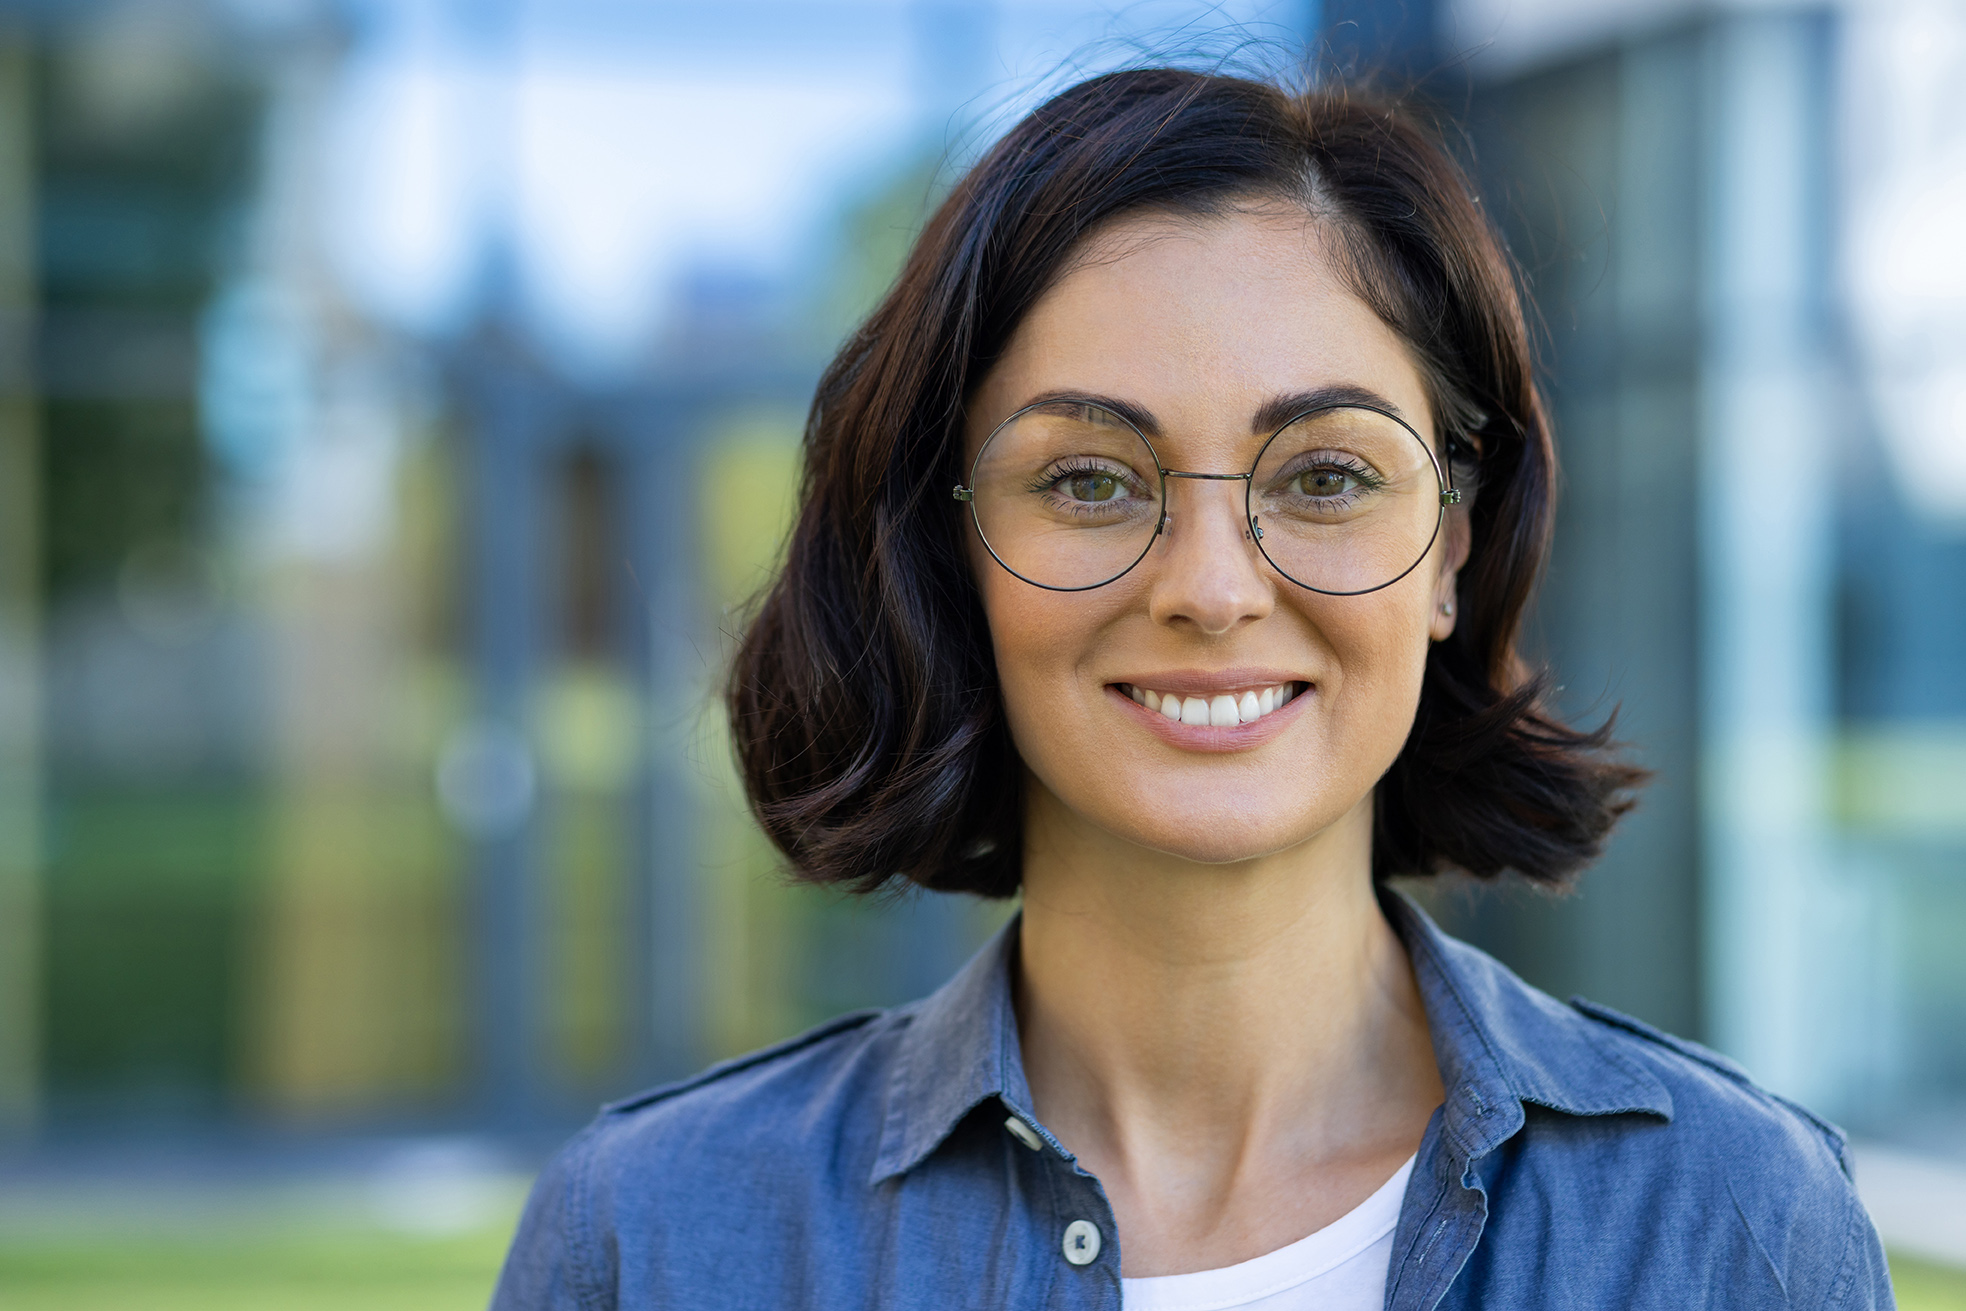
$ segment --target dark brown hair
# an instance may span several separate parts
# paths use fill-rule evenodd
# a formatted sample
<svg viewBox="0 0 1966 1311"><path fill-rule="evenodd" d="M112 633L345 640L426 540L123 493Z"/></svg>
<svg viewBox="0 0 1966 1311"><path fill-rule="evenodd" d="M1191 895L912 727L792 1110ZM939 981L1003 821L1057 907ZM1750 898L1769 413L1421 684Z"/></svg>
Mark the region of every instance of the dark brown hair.
<svg viewBox="0 0 1966 1311"><path fill-rule="evenodd" d="M892 290L824 372L807 424L800 506L783 571L766 593L738 650L728 690L733 738L754 813L800 877L871 892L901 878L932 888L1007 897L1019 887L1022 768L1007 732L986 623L963 548L967 522L948 490L960 480L964 404L1025 315L1096 228L1141 210L1207 216L1241 203L1286 201L1303 207L1333 235L1352 287L1414 351L1462 482L1473 482L1472 555L1458 582L1461 620L1450 640L1432 646L1411 736L1377 791L1374 876L1458 869L1486 878L1508 870L1557 886L1594 858L1641 775L1610 754L1607 727L1580 733L1555 718L1515 650L1520 622L1548 550L1556 463L1512 270L1459 169L1414 119L1394 104L1327 87L1296 94L1264 82L1171 69L1143 69L1100 76L1065 91L1025 118L962 179L924 228Z"/></svg>

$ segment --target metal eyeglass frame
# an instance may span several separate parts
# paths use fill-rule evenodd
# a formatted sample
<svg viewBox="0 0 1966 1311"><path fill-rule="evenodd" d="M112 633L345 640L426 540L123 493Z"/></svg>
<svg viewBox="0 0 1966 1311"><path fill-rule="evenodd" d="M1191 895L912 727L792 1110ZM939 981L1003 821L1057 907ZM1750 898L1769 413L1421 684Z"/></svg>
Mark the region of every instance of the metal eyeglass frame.
<svg viewBox="0 0 1966 1311"><path fill-rule="evenodd" d="M1347 596L1365 595L1394 585L1417 568L1430 552L1439 535L1446 508L1462 502L1462 492L1453 485L1451 456L1444 466L1428 442L1400 417L1379 406L1350 402L1313 407L1291 417L1264 441L1247 472L1232 474L1174 470L1161 465L1156 447L1131 421L1095 401L1053 397L1019 409L995 427L980 448L971 468L970 487L958 483L951 494L954 500L968 504L979 538L994 560L1012 576L1041 589L1059 592L1086 592L1113 583L1139 565L1168 526L1167 479L1174 478L1210 481L1243 481L1245 485L1244 521L1262 556L1281 577L1299 587L1322 595ZM1305 584L1288 573L1262 545L1263 531L1250 505L1254 474L1271 444L1291 427L1310 416L1343 409L1362 410L1380 415L1404 428L1427 455L1440 486L1439 507L1431 536L1413 561L1395 577L1373 587L1347 592L1332 591ZM997 553L982 525L974 504L974 486L984 450L1000 431L1027 413L1061 402L1088 405L1114 417L1134 432L1153 458L1160 485L1158 493L1159 511L1155 527L1139 554L1122 569L1100 582L1073 587L1044 584L1019 573Z"/></svg>

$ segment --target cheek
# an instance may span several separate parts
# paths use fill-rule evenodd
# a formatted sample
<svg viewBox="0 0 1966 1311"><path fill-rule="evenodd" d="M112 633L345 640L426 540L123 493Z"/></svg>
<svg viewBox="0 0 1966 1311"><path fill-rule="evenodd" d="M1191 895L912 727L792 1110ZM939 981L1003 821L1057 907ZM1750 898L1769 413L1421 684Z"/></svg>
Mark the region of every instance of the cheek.
<svg viewBox="0 0 1966 1311"><path fill-rule="evenodd" d="M1302 838L1341 817L1368 795L1397 758L1411 732L1430 651L1430 582L1417 579L1367 596L1306 598L1300 611L1322 652L1320 684L1310 707L1289 736L1278 740L1256 787L1277 789L1262 798L1291 832L1278 838Z"/></svg>
<svg viewBox="0 0 1966 1311"><path fill-rule="evenodd" d="M1037 669L1056 660L1056 638L1043 622L1040 592L1005 573L971 535L971 561L989 631L997 674L1007 709L1014 709L1024 698L1028 689L1040 681Z"/></svg>
<svg viewBox="0 0 1966 1311"><path fill-rule="evenodd" d="M1431 602L1424 586L1409 587L1404 583L1386 592L1362 597L1332 599L1317 625L1331 647L1339 674L1329 689L1333 728L1373 756L1383 756L1388 766L1409 733L1422 685L1431 641Z"/></svg>
<svg viewBox="0 0 1966 1311"><path fill-rule="evenodd" d="M985 555L990 571L977 575L984 611L988 622L999 682L1013 727L1061 701L1081 694L1077 672L1093 649L1119 597L1106 594L1118 590L1110 587L1087 593L1057 593L1034 587L1007 574Z"/></svg>
<svg viewBox="0 0 1966 1311"><path fill-rule="evenodd" d="M1112 748L1100 735L1116 728L1101 717L1106 688L1091 668L1096 654L1112 640L1112 628L1134 601L1122 583L1083 593L1057 593L1034 587L1007 574L985 554L988 571L977 575L1007 724L1021 759L1042 779L1082 772L1084 756Z"/></svg>

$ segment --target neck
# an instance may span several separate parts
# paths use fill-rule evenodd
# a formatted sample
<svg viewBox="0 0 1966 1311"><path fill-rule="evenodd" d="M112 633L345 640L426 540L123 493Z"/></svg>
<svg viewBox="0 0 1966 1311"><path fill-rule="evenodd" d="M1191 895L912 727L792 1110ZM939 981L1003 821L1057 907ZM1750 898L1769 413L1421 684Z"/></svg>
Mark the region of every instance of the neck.
<svg viewBox="0 0 1966 1311"><path fill-rule="evenodd" d="M1242 1260L1302 1236L1360 1201L1414 1149L1441 1091L1424 1014L1406 953L1378 908L1370 877L1371 797L1297 849L1229 865L1203 865L1131 846L1082 822L1044 794L1029 803L1018 985L1020 1037L1037 1114L1104 1182L1125 1236L1127 1274L1202 1267L1219 1252Z"/></svg>

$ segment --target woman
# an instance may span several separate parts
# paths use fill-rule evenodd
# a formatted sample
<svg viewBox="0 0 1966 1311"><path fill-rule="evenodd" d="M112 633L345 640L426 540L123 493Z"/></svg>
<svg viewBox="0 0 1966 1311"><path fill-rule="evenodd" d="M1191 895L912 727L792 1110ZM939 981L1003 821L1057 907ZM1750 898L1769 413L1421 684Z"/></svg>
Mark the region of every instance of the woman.
<svg viewBox="0 0 1966 1311"><path fill-rule="evenodd" d="M1511 274L1461 175L1399 112L1330 91L1299 95L1241 79L1145 69L1084 82L1035 111L980 162L933 217L890 295L826 373L811 415L801 508L785 568L744 641L730 685L732 723L755 813L803 877L871 891L895 881L1023 901L1013 924L931 999L855 1016L607 1110L546 1172L529 1205L495 1301L502 1307L1747 1307L1889 1306L1888 1275L1832 1127L1758 1089L1724 1059L1597 1006L1558 1004L1435 927L1383 879L1451 868L1560 886L1595 855L1639 776L1545 709L1513 643L1548 541L1555 461Z"/></svg>

